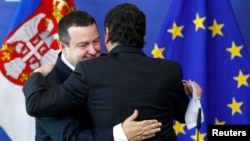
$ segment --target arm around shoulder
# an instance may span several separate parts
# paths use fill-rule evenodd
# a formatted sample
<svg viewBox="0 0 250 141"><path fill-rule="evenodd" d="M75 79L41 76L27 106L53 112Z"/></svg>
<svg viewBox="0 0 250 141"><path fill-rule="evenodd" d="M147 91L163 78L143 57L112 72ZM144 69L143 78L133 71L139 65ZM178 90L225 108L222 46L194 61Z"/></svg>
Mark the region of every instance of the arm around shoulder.
<svg viewBox="0 0 250 141"><path fill-rule="evenodd" d="M41 90L46 89L49 87L47 84L45 79L42 74L38 72L34 72L25 83L22 89L23 92L25 97L26 111L30 116L35 116L35 115L40 112L36 110L36 105L35 107L36 99L40 96L36 95L36 92Z"/></svg>

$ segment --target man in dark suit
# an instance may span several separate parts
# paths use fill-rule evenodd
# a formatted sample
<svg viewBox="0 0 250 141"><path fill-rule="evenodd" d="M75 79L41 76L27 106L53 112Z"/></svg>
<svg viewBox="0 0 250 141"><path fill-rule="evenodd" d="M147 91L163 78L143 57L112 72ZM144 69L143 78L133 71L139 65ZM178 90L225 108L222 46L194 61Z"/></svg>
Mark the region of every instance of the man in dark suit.
<svg viewBox="0 0 250 141"><path fill-rule="evenodd" d="M59 43L62 52L59 53L55 66L49 75L46 77L49 87L53 87L64 82L68 76L72 73L76 64L80 61L83 61L94 58L99 57L101 49L99 35L96 23L93 17L86 12L82 11L76 11L68 14L59 21L58 29L60 42ZM102 130L94 130L91 125L91 121L85 108L81 108L77 107L69 112L65 112L66 116L45 117L41 118L36 118L36 134L35 141L63 141L67 140L72 141L110 141L120 139L119 135L113 136L113 127L109 126ZM157 133L157 125L154 120L150 120L146 121L136 122L128 118L123 124L124 129L119 129L120 128L117 124L118 131L114 131L114 133L121 132L125 131L126 138L129 140L136 140L142 138L135 132L153 131L147 136L149 137L153 136L155 131ZM133 119L136 114L129 118ZM146 129L141 128L146 126ZM150 125L152 127L147 127Z"/></svg>
<svg viewBox="0 0 250 141"><path fill-rule="evenodd" d="M102 57L89 60L78 63L75 70L67 80L61 85L56 87L50 88L47 84L44 77L47 73L47 69L40 68L35 71L23 87L23 91L25 95L27 112L32 115L39 116L56 115L62 113L66 110L71 110L75 108L85 106L90 114L94 127L101 130L119 123L123 121L136 108L140 113L136 120L156 119L162 123L161 132L157 133L155 137L148 139L154 141L176 141L177 139L173 127L173 120L175 119L183 123L187 106L189 101L188 97L185 92L187 85L182 85L182 70L179 63L169 60L149 58L142 51L144 44L146 29L146 18L144 13L134 5L126 3L116 6L107 13L104 24L105 26L105 43L108 54ZM60 101L64 101L63 105Z"/></svg>

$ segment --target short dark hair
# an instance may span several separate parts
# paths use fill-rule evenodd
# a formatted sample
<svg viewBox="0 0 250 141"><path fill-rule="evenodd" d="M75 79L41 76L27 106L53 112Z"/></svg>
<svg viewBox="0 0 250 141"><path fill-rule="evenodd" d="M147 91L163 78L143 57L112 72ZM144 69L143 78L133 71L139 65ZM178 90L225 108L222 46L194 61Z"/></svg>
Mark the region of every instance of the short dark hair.
<svg viewBox="0 0 250 141"><path fill-rule="evenodd" d="M109 29L109 37L108 41L111 41L111 43L117 43L124 46L130 46L138 48L143 48L144 44L144 38L146 30L146 17L144 13L136 6L132 4L128 3L123 3L125 4L118 5L116 6L108 12L105 18L104 25L105 27Z"/></svg>
<svg viewBox="0 0 250 141"><path fill-rule="evenodd" d="M68 32L68 28L72 26L87 26L91 25L96 24L96 22L95 20L88 12L84 11L72 11L63 17L59 22L58 26L58 30L59 40L64 43L68 45L69 45L70 39Z"/></svg>

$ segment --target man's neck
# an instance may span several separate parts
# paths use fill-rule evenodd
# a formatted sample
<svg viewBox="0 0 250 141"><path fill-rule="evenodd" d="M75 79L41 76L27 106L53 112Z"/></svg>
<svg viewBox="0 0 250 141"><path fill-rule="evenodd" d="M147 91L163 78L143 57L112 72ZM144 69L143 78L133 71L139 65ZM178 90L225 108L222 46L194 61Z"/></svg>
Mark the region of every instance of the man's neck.
<svg viewBox="0 0 250 141"><path fill-rule="evenodd" d="M74 66L70 64L64 56L62 53L61 58L61 59L70 69L74 70L76 68Z"/></svg>
<svg viewBox="0 0 250 141"><path fill-rule="evenodd" d="M118 45L120 44L116 43L112 43L110 42L106 44L106 48L108 53Z"/></svg>

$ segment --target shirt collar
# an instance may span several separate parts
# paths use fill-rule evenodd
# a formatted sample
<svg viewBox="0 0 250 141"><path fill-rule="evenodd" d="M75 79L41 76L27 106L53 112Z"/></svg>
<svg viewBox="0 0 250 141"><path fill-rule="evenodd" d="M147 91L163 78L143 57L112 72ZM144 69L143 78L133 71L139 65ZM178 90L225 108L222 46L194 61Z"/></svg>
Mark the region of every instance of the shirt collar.
<svg viewBox="0 0 250 141"><path fill-rule="evenodd" d="M61 58L62 60L70 69L75 70L75 67L69 63L66 59L62 53Z"/></svg>

